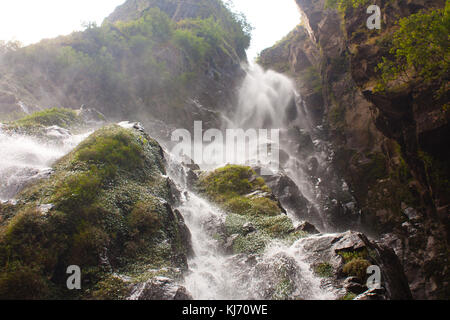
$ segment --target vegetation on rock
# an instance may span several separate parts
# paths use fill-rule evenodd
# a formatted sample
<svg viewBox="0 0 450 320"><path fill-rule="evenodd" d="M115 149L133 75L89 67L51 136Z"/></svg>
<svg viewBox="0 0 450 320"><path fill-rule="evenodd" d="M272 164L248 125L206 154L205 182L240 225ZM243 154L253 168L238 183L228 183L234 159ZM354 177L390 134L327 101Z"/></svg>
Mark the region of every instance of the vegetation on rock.
<svg viewBox="0 0 450 320"><path fill-rule="evenodd" d="M300 231L295 232L292 222L285 214L279 203L274 197L262 178L250 167L234 165L227 166L206 174L200 177L197 188L212 201L228 212L225 223L225 238L235 236L232 247L233 253L259 253L263 251L268 243L275 239L291 241L306 235Z"/></svg>
<svg viewBox="0 0 450 320"><path fill-rule="evenodd" d="M54 166L54 172L50 178L39 181L24 190L18 197L25 202L15 208L15 213L6 217L0 228L0 298L7 299L79 298L99 297L124 296L130 283L122 287L111 276L112 271L134 278L141 275L143 270L176 267L185 269L189 243L183 240L184 222L168 206L170 191L164 169L161 148L156 142L141 132L113 125L98 130ZM70 265L79 265L82 271L82 291L75 293L65 289L65 269ZM43 211L41 204L49 204L51 209Z"/></svg>
<svg viewBox="0 0 450 320"><path fill-rule="evenodd" d="M379 63L378 68L381 72L381 81L377 88L379 90L386 90L389 84L395 80L399 80L403 83L420 82L430 85L437 82L438 84L437 96L441 96L446 93L449 89L450 55L448 34L450 33L450 1L447 0L445 8L419 12L403 18L398 21L398 28L389 39L390 41L390 56L383 57L383 61Z"/></svg>

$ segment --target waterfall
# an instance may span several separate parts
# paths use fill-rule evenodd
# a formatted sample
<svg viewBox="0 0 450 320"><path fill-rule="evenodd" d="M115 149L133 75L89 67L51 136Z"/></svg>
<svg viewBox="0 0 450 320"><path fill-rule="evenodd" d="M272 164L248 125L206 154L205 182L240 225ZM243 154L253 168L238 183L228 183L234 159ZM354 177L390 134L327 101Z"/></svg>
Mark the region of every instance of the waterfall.
<svg viewBox="0 0 450 320"><path fill-rule="evenodd" d="M223 251L223 244L215 237L223 226L227 214L190 190L187 180L187 168L178 161L176 156L166 150L167 173L181 191L181 201L177 208L183 216L192 236L193 255L188 262L189 269L182 283L195 299L223 299L227 300L246 299L255 300L273 298L287 298L282 295L277 296L277 277L281 269L284 277L289 282L289 299L334 299L335 295L332 291L323 287L320 279L316 277L307 261L310 254L304 247L305 242L302 238L291 245L274 240L267 246L264 252L258 255L230 254ZM297 126L303 130L312 130L304 110L299 107L300 97L296 94L293 82L286 77L273 71L265 71L257 65L248 66L247 75L239 92L239 97L235 112L225 120L224 128L259 129L280 129L281 133L286 133L288 126ZM17 134L11 134L0 130L0 150L4 151L0 160L0 200L11 200L28 182L50 174L55 161L68 153L92 132L76 135L56 126L46 128L46 139ZM282 138L279 146L286 159L280 161L279 171L289 176L314 207L315 187L308 179L302 165L305 160L297 155L295 142ZM122 122L118 125L128 128L144 129L134 123ZM289 215L294 222L298 222L294 214L287 207ZM227 163L218 161L217 166L222 166ZM323 155L313 154L320 159Z"/></svg>
<svg viewBox="0 0 450 320"><path fill-rule="evenodd" d="M56 126L46 128L46 135L48 139L40 139L31 136L20 134L12 134L5 132L0 129L0 150L2 150L2 155L0 158L0 200L5 201L10 200L30 182L44 177L50 174L52 170L51 167L54 162L68 153L91 133L87 133L76 135L72 135L66 130Z"/></svg>
<svg viewBox="0 0 450 320"><path fill-rule="evenodd" d="M177 158L169 153L169 175L183 191L183 202L177 209L181 212L192 235L192 244L195 255L188 261L189 269L183 284L195 299L209 300L222 299L228 300L245 299L266 299L273 296L276 285L272 279L279 270L285 270L292 294L288 297L294 299L335 299L334 293L322 287L320 279L315 276L310 266L306 261L307 256L301 239L291 245L275 241L266 248L263 254L256 256L248 256L244 254L232 255L224 253L219 242L215 237L216 231L222 227L227 214L189 190L185 178L186 174L182 166L175 164ZM240 89L238 103L233 115L226 117L224 128L257 129L275 128L285 131L288 123L294 123L304 128L310 129L306 117L302 117L296 103L298 99L293 82L288 78L273 71L265 71L258 65L248 66L246 77ZM311 202L314 200L314 186L307 181L305 174L298 165L299 160L294 154L292 146L287 142L280 145L289 158L279 170L292 177L302 192L306 194ZM288 211L294 223L298 220ZM216 165L221 167L227 163L223 162ZM251 159L247 159L250 164Z"/></svg>

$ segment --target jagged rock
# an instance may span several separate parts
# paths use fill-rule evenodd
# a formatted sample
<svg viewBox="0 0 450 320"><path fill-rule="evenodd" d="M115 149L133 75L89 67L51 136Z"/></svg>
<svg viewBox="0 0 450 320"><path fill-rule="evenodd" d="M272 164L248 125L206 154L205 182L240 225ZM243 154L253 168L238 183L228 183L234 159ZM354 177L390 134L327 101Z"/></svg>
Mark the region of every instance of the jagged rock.
<svg viewBox="0 0 450 320"><path fill-rule="evenodd" d="M354 300L386 300L385 291L386 290L380 289L370 289L357 296Z"/></svg>
<svg viewBox="0 0 450 320"><path fill-rule="evenodd" d="M312 212L309 209L309 205L308 201L302 194L298 187L293 180L283 173L276 173L278 174L269 175L263 177L266 183L271 189L273 193L279 200L282 206L287 209L292 211L298 218L310 221L315 224L320 225L321 221L320 217L315 215L311 215Z"/></svg>
<svg viewBox="0 0 450 320"><path fill-rule="evenodd" d="M168 278L164 277L156 277L146 282L136 285L133 290L129 300L193 300L192 296L185 287L178 285L172 280Z"/></svg>
<svg viewBox="0 0 450 320"><path fill-rule="evenodd" d="M392 250L386 247L380 247L376 244L368 240L363 234L357 232L349 231L348 232L337 234L323 234L311 236L300 240L296 244L296 246L301 246L304 252L306 261L312 265L319 265L325 262L329 264L336 272L330 273L331 277L327 280L330 285L336 292L340 292L344 288L351 287L358 291L362 288L357 285L350 284L354 279L349 280L347 275L343 272L343 268L346 263L343 257L343 253L351 253L356 256L361 255L371 263L379 266L382 272L382 286L386 291L386 299L411 299L411 293L402 267L399 262L398 258ZM362 287L360 278L358 282Z"/></svg>
<svg viewBox="0 0 450 320"><path fill-rule="evenodd" d="M350 292L358 295L364 293L367 289L367 287L358 282L361 281L356 277L349 277L347 278L346 278L343 284L343 285L347 292Z"/></svg>
<svg viewBox="0 0 450 320"><path fill-rule="evenodd" d="M233 246L235 241L239 236L238 234L234 234L230 236L226 239L226 241L224 245L224 249L226 253L233 253Z"/></svg>
<svg viewBox="0 0 450 320"><path fill-rule="evenodd" d="M306 232L310 234L318 234L321 232L317 230L315 226L305 221L300 224L300 225L296 227L295 231L302 231Z"/></svg>
<svg viewBox="0 0 450 320"><path fill-rule="evenodd" d="M249 222L243 225L243 229L244 235L247 235L248 234L256 231L256 229L253 225L253 224Z"/></svg>

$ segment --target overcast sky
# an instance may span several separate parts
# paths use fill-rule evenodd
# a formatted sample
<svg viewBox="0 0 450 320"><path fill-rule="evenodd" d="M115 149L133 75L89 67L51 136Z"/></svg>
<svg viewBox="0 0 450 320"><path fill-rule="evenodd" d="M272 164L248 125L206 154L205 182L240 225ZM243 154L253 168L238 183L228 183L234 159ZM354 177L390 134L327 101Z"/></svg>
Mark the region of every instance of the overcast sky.
<svg viewBox="0 0 450 320"><path fill-rule="evenodd" d="M112 12L115 7L125 2L125 0L0 0L0 40L18 40L25 44L31 44L45 38L50 38L71 33L76 30L80 30L83 22L94 21L100 24L106 16ZM279 40L297 25L300 21L300 16L294 0L233 0L236 9L244 13L255 28L253 38L252 46L248 52L249 58L253 59L259 51L272 45Z"/></svg>

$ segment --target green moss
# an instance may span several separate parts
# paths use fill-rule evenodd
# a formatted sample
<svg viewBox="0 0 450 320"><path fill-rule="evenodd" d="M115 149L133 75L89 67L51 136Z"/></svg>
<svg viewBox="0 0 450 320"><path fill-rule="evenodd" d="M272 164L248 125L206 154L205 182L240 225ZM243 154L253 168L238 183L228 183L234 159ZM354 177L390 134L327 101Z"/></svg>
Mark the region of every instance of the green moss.
<svg viewBox="0 0 450 320"><path fill-rule="evenodd" d="M198 186L199 191L206 194L208 198L230 212L247 215L247 214L256 215L276 215L280 213L281 209L277 202L265 196L270 190L262 178L257 176L254 170L249 167L234 165L228 165L203 176L199 179ZM246 196L255 192L259 193L264 195Z"/></svg>
<svg viewBox="0 0 450 320"><path fill-rule="evenodd" d="M343 266L343 271L346 275L358 277L361 281L365 281L367 277L367 269L371 264L370 262L364 259L360 258L356 258L347 263Z"/></svg>
<svg viewBox="0 0 450 320"><path fill-rule="evenodd" d="M356 298L356 294L349 292L348 292L338 300L354 300Z"/></svg>
<svg viewBox="0 0 450 320"><path fill-rule="evenodd" d="M5 281L6 295L21 274L28 274L34 269L36 278L22 277L33 282L43 279L49 288L48 293L37 292L36 297L77 298L89 296L89 292L97 291L98 297L111 297L110 292L104 290L111 284L105 283L95 288L96 283L104 280L113 269L136 276L151 268L185 268L185 260L181 257L189 251L181 233L179 217L159 199L169 202L170 190L164 172L162 153L159 145L145 134L115 126L107 126L93 134L75 150L56 163L51 177L37 182L24 190L19 196L26 204L14 207L14 213L6 212L7 220L0 231L0 280ZM82 271L83 291L69 292L65 286L65 268L73 264L81 266ZM53 208L44 215L37 207L42 204L53 204ZM107 257L109 264L100 264L100 257Z"/></svg>
<svg viewBox="0 0 450 320"><path fill-rule="evenodd" d="M48 280L43 277L41 271L36 267L24 266L19 263L15 263L9 266L0 273L0 299L5 300L35 300L48 298L50 295L50 290Z"/></svg>
<svg viewBox="0 0 450 320"><path fill-rule="evenodd" d="M327 262L322 262L324 263L320 263L314 267L314 272L317 276L326 278L334 276L333 275L334 269L331 264Z"/></svg>
<svg viewBox="0 0 450 320"><path fill-rule="evenodd" d="M261 177L257 176L255 172L250 167L233 165L229 165L199 177L197 189L211 200L228 212L225 222L225 234L218 238L225 239L233 235L238 235L233 244L233 253L260 253L265 249L266 245L275 239L291 243L306 235L301 232L293 232L294 228L292 222L286 215L282 214L282 209ZM244 224L250 224L257 230L249 234L245 229Z"/></svg>
<svg viewBox="0 0 450 320"><path fill-rule="evenodd" d="M351 262L352 260L359 259L367 259L369 256L368 250L364 248L363 250L351 251L340 251L338 254L342 257L343 257L345 263Z"/></svg>
<svg viewBox="0 0 450 320"><path fill-rule="evenodd" d="M131 293L131 285L127 282L117 276L113 275L109 275L104 279L97 283L94 288L92 294L92 299L99 300L123 300L127 298Z"/></svg>
<svg viewBox="0 0 450 320"><path fill-rule="evenodd" d="M284 300L289 299L290 295L291 296L295 289L295 287L291 280L286 276L279 282L275 289L275 291L271 298L274 300Z"/></svg>
<svg viewBox="0 0 450 320"><path fill-rule="evenodd" d="M52 108L37 112L16 121L13 124L19 127L44 126L51 126L55 125L59 126L63 128L68 128L72 126L77 124L81 124L81 119L77 116L76 112L70 109L58 108Z"/></svg>

